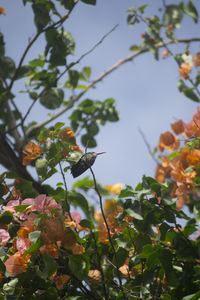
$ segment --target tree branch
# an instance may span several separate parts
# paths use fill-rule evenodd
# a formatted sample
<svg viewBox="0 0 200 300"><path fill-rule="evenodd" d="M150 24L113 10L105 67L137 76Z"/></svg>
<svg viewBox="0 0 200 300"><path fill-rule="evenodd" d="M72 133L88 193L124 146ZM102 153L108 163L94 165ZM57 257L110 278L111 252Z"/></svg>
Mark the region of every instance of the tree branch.
<svg viewBox="0 0 200 300"><path fill-rule="evenodd" d="M131 61L142 54L143 54L149 51L149 48L144 48L133 54L125 58L120 60L106 71L104 72L98 77L94 80L88 84L87 89L84 90L77 95L73 97L69 100L68 104L57 113L50 118L42 122L32 126L26 131L25 137L27 138L30 134L31 132L44 126L56 119L72 107L87 91L97 83L104 79L104 78L124 64ZM178 43L183 43L200 42L200 38L187 38L189 39L185 39L169 40L168 41L161 43L161 42L154 46L157 48L161 48L171 44Z"/></svg>

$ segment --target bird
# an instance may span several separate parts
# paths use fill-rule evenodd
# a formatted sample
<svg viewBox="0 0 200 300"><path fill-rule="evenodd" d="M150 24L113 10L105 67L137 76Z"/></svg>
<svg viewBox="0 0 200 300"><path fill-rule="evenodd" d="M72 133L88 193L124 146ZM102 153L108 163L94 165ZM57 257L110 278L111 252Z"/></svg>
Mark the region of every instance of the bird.
<svg viewBox="0 0 200 300"><path fill-rule="evenodd" d="M81 158L76 163L72 165L71 169L71 173L73 177L74 179L82 174L93 165L95 161L97 156L106 153L104 152L97 153L93 152L88 152L81 156Z"/></svg>

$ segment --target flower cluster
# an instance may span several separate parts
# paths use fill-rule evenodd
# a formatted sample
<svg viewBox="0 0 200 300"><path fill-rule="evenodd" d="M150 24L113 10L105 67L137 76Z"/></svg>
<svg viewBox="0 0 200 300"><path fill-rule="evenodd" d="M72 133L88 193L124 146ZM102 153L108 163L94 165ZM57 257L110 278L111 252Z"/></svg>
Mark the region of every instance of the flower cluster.
<svg viewBox="0 0 200 300"><path fill-rule="evenodd" d="M189 139L195 138L197 141L200 136L200 108L198 108L197 113L193 115L193 120L186 124L181 120L171 124L171 128L174 134L168 131L162 134L161 134L158 147L159 151L163 152L166 149L174 152L169 155L165 155L161 157L161 164L157 166L155 178L160 182L164 182L166 178L170 178L174 185L172 192L172 194L178 198L177 206L179 209L182 208L183 204L189 202L189 192L195 194L198 190L193 188L195 188L197 179L199 175L200 155L200 149L187 146L191 143L186 140L185 142L185 146L180 149L180 139L176 136L182 134L183 137L187 137Z"/></svg>
<svg viewBox="0 0 200 300"><path fill-rule="evenodd" d="M50 256L54 259L58 259L62 248L62 253L71 253L75 255L83 254L85 250L83 246L77 242L77 238L75 234L74 229L78 230L78 224L81 219L80 215L77 213L73 213L69 216L64 214L60 204L56 202L53 198L45 195L40 195L35 198L28 198L24 200L10 200L3 208L4 213L8 212L13 215L13 223L18 224L18 229L15 236L11 238L9 231L11 224L5 225L0 230L0 246L4 246L7 251L4 262L7 272L9 272L11 277L14 277L24 272L29 268L34 267L34 261L36 257L41 259L46 254ZM70 275L62 272L58 268L55 274L50 278L56 285L59 290L70 278Z"/></svg>

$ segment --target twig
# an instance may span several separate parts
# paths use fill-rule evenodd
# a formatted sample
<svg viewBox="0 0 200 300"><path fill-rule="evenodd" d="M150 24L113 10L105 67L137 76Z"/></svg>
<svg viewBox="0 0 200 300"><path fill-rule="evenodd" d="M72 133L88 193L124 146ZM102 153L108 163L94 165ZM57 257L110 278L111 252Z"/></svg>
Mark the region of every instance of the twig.
<svg viewBox="0 0 200 300"><path fill-rule="evenodd" d="M133 54L121 60L120 60L106 71L104 72L98 77L90 83L88 85L86 89L82 91L71 99L69 100L68 104L57 113L50 118L42 122L32 126L26 131L26 139L30 134L31 132L44 126L56 119L72 107L87 91L97 83L104 79L104 78L124 64L131 61L142 54L143 54L149 51L149 48L144 48ZM161 48L171 44L178 43L187 43L200 41L200 38L191 38L187 39L183 39L169 40L165 42L161 42L154 46L157 48Z"/></svg>
<svg viewBox="0 0 200 300"><path fill-rule="evenodd" d="M67 194L68 192L67 185L63 170L62 169L61 163L59 160L59 165L60 169L64 184L65 188L65 199L67 208L67 212L69 216L71 221L73 221L73 219L70 212L70 206L68 200Z"/></svg>
<svg viewBox="0 0 200 300"><path fill-rule="evenodd" d="M97 242L95 235L95 234L91 229L91 233L93 237L96 251L98 262L98 267L101 273L102 283L104 292L105 300L109 300L109 295L106 289L105 280L105 278L103 270L101 265L101 261L98 249Z"/></svg>
<svg viewBox="0 0 200 300"><path fill-rule="evenodd" d="M149 154L156 163L156 164L160 164L159 163L156 159L152 154L152 151L149 143L148 142L144 133L140 128L138 128L138 132L139 132L147 148Z"/></svg>
<svg viewBox="0 0 200 300"><path fill-rule="evenodd" d="M119 266L117 257L116 253L112 240L110 232L110 229L107 222L104 212L103 208L102 197L99 191L97 184L95 175L91 167L90 166L90 171L91 171L94 182L94 187L97 194L99 198L101 212L105 223L108 235L108 238L112 248L115 259L116 264L117 268L118 277L120 286L120 290L121 290L123 294L123 298L126 299L124 293L122 283L121 274L119 270Z"/></svg>

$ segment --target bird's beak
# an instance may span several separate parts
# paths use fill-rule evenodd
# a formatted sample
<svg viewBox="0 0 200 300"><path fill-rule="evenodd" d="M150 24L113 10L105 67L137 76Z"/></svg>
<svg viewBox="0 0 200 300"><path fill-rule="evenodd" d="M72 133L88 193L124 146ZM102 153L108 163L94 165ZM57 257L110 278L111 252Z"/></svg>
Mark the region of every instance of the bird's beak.
<svg viewBox="0 0 200 300"><path fill-rule="evenodd" d="M105 153L107 152L99 152L101 153L96 153L96 155L100 155Z"/></svg>

